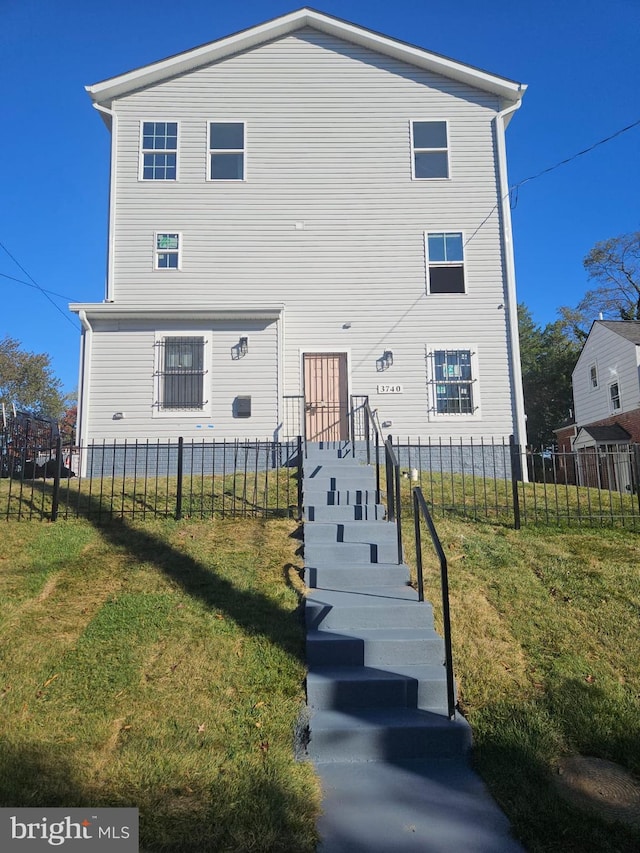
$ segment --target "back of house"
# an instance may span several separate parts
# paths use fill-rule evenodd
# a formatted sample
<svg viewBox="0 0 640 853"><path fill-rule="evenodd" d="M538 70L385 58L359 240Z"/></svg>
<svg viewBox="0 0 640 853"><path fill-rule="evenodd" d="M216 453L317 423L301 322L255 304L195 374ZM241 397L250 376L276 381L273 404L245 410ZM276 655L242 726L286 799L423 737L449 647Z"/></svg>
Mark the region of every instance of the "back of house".
<svg viewBox="0 0 640 853"><path fill-rule="evenodd" d="M112 134L107 288L105 302L72 304L82 323L79 437L81 442L185 437L285 439L301 434L311 440L347 438L351 413L368 400L384 430L414 440L525 439L504 131L523 94L525 86L306 8L86 88Z"/></svg>

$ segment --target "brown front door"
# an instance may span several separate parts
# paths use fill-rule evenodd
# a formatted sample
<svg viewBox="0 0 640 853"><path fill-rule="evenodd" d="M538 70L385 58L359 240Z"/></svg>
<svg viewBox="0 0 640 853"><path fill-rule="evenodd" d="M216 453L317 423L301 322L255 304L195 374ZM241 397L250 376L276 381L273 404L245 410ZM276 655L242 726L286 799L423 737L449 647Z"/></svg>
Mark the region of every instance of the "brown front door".
<svg viewBox="0 0 640 853"><path fill-rule="evenodd" d="M347 360L346 353L304 353L304 384L306 437L308 441L334 441L348 439L348 405Z"/></svg>

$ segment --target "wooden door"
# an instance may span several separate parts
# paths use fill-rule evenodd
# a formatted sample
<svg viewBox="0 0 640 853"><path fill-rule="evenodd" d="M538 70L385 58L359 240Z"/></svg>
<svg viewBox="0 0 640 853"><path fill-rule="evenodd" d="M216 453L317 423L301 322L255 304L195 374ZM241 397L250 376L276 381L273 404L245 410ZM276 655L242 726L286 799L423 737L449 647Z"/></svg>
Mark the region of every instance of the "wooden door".
<svg viewBox="0 0 640 853"><path fill-rule="evenodd" d="M339 441L348 439L348 401L347 360L346 353L306 353L304 357L304 384L306 437L308 441Z"/></svg>

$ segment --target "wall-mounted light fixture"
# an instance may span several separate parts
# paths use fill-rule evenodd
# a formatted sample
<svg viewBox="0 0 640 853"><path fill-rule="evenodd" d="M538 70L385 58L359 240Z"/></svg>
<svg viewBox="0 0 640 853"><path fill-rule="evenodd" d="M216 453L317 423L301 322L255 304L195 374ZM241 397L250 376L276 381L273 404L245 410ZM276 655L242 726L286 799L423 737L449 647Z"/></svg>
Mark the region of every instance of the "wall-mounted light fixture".
<svg viewBox="0 0 640 853"><path fill-rule="evenodd" d="M393 352L390 350L385 350L382 355L376 361L376 367L378 372L384 371L390 368L393 364Z"/></svg>
<svg viewBox="0 0 640 853"><path fill-rule="evenodd" d="M244 336L239 338L238 349L239 355L242 357L246 356L248 352L248 337Z"/></svg>

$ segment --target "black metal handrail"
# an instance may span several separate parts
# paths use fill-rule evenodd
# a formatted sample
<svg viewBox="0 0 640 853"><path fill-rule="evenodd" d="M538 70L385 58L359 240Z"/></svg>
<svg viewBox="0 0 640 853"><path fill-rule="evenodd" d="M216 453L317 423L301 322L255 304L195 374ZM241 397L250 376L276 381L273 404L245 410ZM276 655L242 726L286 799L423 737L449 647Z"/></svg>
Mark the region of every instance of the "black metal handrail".
<svg viewBox="0 0 640 853"><path fill-rule="evenodd" d="M385 442L385 464L387 509L387 521L396 523L397 539L398 564L403 563L402 528L402 519L400 485L400 467L393 446L392 437L390 434Z"/></svg>
<svg viewBox="0 0 640 853"><path fill-rule="evenodd" d="M455 694L452 655L448 576L447 560L433 521L420 487L414 487L413 496L418 591L419 600L424 602L424 583L422 553L422 544L420 520L421 515L427 524L436 553L440 562L440 569L444 641L448 715L451 720L455 715Z"/></svg>

